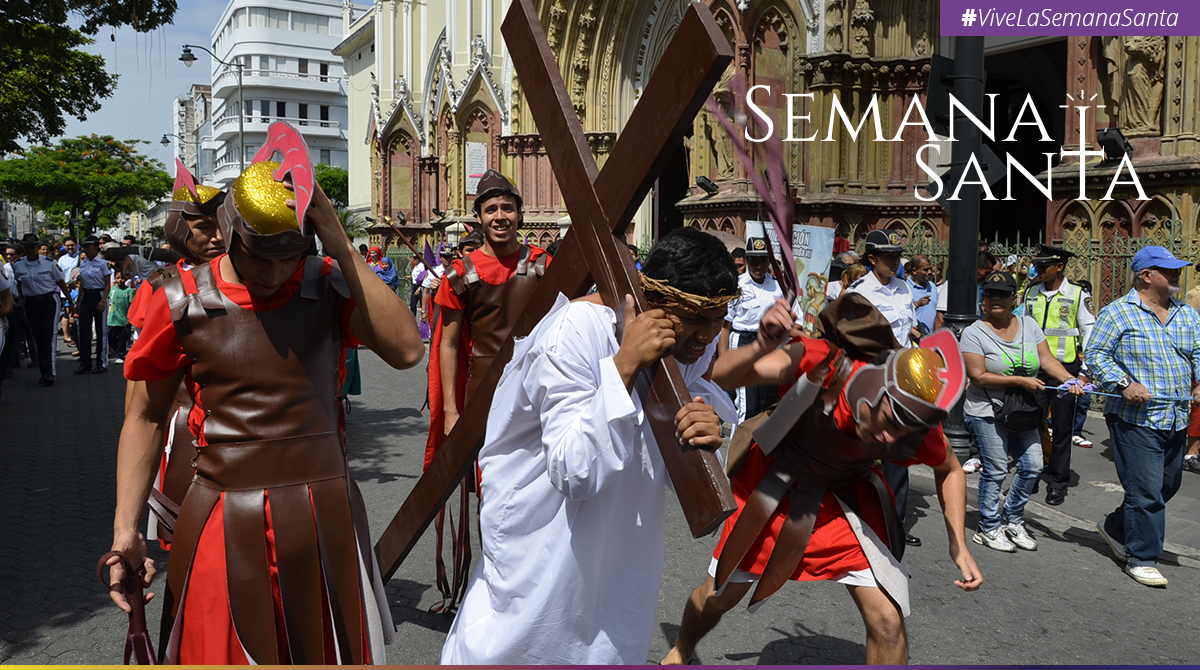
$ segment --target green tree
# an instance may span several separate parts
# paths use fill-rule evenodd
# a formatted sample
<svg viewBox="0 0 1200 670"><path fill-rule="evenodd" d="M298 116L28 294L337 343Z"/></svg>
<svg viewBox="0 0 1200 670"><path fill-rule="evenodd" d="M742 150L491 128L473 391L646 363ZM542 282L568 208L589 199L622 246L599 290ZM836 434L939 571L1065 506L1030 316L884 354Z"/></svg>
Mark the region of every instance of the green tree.
<svg viewBox="0 0 1200 670"><path fill-rule="evenodd" d="M346 170L339 167L323 164L316 164L314 168L314 177L336 208L346 208L348 204L348 174Z"/></svg>
<svg viewBox="0 0 1200 670"><path fill-rule="evenodd" d="M361 237L366 235L366 230L365 223L360 216L344 208L337 208L336 210L339 220L345 231L350 239Z"/></svg>
<svg viewBox="0 0 1200 670"><path fill-rule="evenodd" d="M144 210L148 203L159 199L168 192L174 182L160 163L137 152L134 146L145 141L136 140L126 143L107 136L93 135L61 140L56 146L37 146L18 152L0 163L0 192L11 199L47 212L71 211L74 216L82 217L84 211L89 211L83 234L94 232L103 212L128 212Z"/></svg>
<svg viewBox="0 0 1200 670"><path fill-rule="evenodd" d="M148 32L171 22L177 7L175 0L4 0L0 5L0 151L16 151L19 139L43 144L64 133L66 114L82 120L100 108L100 100L111 96L118 77L105 72L103 58L80 49L95 42L89 37L105 26L121 27L128 25L140 32ZM68 26L69 18L79 23L79 30Z"/></svg>

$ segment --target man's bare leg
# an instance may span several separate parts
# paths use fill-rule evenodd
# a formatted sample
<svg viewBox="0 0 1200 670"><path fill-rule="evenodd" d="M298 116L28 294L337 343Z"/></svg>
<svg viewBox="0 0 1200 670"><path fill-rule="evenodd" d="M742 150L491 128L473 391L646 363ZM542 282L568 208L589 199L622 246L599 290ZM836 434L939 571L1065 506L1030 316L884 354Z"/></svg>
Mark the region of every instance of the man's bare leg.
<svg viewBox="0 0 1200 670"><path fill-rule="evenodd" d="M848 586L847 587L859 610L867 630L866 653L865 663L870 664L908 664L908 645L903 616L898 605L879 587Z"/></svg>
<svg viewBox="0 0 1200 670"><path fill-rule="evenodd" d="M692 593L685 606L679 634L672 649L660 663L664 665L687 664L691 661L699 641L718 624L723 615L739 603L753 585L752 583L728 583L720 596L716 594L713 576L706 576L705 582Z"/></svg>

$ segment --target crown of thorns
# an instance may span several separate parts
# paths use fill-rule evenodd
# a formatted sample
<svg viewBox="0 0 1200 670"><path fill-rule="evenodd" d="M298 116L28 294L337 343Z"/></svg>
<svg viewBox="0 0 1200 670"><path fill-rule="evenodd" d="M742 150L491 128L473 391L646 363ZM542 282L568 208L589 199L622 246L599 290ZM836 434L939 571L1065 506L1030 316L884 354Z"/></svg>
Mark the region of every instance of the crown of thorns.
<svg viewBox="0 0 1200 670"><path fill-rule="evenodd" d="M741 297L740 290L735 289L733 293L728 295L719 294L711 297L698 295L682 291L663 281L648 277L644 274L640 274L642 285L644 291L658 294L659 298L651 301L661 307L676 307L698 312L724 307Z"/></svg>

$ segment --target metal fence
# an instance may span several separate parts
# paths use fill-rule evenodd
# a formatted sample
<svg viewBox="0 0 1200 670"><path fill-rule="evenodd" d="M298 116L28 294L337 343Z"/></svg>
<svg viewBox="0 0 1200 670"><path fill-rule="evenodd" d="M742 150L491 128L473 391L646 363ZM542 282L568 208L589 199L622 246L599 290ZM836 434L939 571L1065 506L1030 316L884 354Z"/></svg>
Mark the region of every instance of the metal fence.
<svg viewBox="0 0 1200 670"><path fill-rule="evenodd" d="M398 273L400 280L400 284L396 292L407 302L412 290L412 275L410 265L410 260L414 255L411 250L403 246L390 246L385 253L392 261Z"/></svg>
<svg viewBox="0 0 1200 670"><path fill-rule="evenodd" d="M1091 239L1081 243L1061 242L1062 246L1077 255L1067 263L1066 273L1069 278L1076 281L1085 280L1091 284L1094 304L1097 310L1125 294L1132 288L1132 257L1144 246L1156 244L1166 247L1178 258L1194 262L1200 259L1200 240L1186 239L1181 236L1158 236L1149 239L1113 235L1101 240ZM1042 239L1002 241L996 237L986 248L1003 264L1015 271L1023 260L1027 266L1036 253L1038 244ZM931 238L919 238L906 246L906 258L920 253L930 257L935 267L945 271L949 256L947 245ZM1196 272L1190 269L1180 278L1184 292L1196 284Z"/></svg>

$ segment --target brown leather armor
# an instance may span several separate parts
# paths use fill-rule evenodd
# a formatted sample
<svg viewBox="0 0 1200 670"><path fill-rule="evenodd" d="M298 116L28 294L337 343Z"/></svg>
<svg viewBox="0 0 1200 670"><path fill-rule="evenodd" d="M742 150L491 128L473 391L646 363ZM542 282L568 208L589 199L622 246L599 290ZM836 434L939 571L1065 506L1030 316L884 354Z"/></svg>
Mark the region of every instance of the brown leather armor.
<svg viewBox="0 0 1200 670"><path fill-rule="evenodd" d="M905 546L902 523L896 513L889 489L871 466L878 460L904 460L916 456L924 434L888 446L877 443L867 443L847 435L837 427L833 414L825 412L825 403L819 399L801 417L772 454L775 461L746 502L722 549L715 578L718 587L723 586L785 497L790 503L787 518L775 540L774 549L751 599L751 608L755 608L787 582L802 559L826 490L831 490L848 507L861 517L858 495L853 485L860 480L873 484L884 518L889 549L897 561L902 558ZM771 410L738 426L732 442L753 441L751 434ZM842 369L824 394L826 402L836 400L849 376L849 369ZM737 447L730 445L731 456Z"/></svg>
<svg viewBox="0 0 1200 670"><path fill-rule="evenodd" d="M184 381L177 392L176 402L177 411L174 415L174 420L170 443L170 454L160 488L161 492L177 505L181 504L191 484L194 473L192 463L197 455L195 437L191 432L188 421L193 405L191 396ZM173 532L159 522L158 529L158 537L167 542L173 541Z"/></svg>
<svg viewBox="0 0 1200 670"><path fill-rule="evenodd" d="M178 410L174 415L174 421L170 445L170 456L159 490L177 505L181 504L190 486L194 472L191 463L195 456L195 438L188 425L188 417L193 404L191 396L185 383L181 383L177 393L175 405ZM166 282L179 274L180 267L174 264L160 267L145 278L154 292L162 289ZM166 542L172 541L174 533L160 522L157 529L158 538Z"/></svg>
<svg viewBox="0 0 1200 670"><path fill-rule="evenodd" d="M925 434L920 434L887 446L879 443L866 443L847 435L836 426L832 414L826 415L822 407L814 406L807 411L773 454L778 467L784 468L794 475L799 485L837 487L860 479L876 460L902 461L915 457Z"/></svg>
<svg viewBox="0 0 1200 670"><path fill-rule="evenodd" d="M463 313L464 326L470 328L472 347L466 389L466 400L470 399L537 286L538 281L545 271L547 255L543 254L532 264L527 261L531 253L530 247L522 244L519 261L513 276L502 284L490 284L481 280L469 255L463 258L464 273L461 277L453 267L447 272L446 277L455 293L466 306Z"/></svg>
<svg viewBox="0 0 1200 670"><path fill-rule="evenodd" d="M492 284L482 281L470 256L464 256L462 262L464 271L462 275L451 265L444 278L465 306L463 313L462 327L469 330L472 346L468 367L464 403L469 401L537 286L538 281L545 271L547 255L541 255L533 264L529 263L530 247L522 244L518 262L512 277L502 284ZM454 559L452 575L448 576L443 557L444 526L449 504L435 518L436 547L435 554L436 583L443 600L430 611L450 613L465 593L467 580L472 563L468 523L469 492L477 490L473 471L460 484L459 523L456 533L451 518L451 540ZM511 183L497 172L489 171L492 190ZM481 195L486 190L481 179Z"/></svg>
<svg viewBox="0 0 1200 670"><path fill-rule="evenodd" d="M203 435L207 444L199 447L194 463L195 476L183 502L176 525L163 618L164 640L159 649L168 662L179 662L179 615L188 588L226 588L222 585L188 584L190 567L201 532L216 502L224 492L224 531L227 561L230 610L238 638L254 663L324 663L322 616L331 614L340 662L357 664L369 660L364 645L364 592L375 585L360 578L359 560L364 561L368 575L376 575L361 495L348 473L341 429L341 407L337 400L342 327L340 312L346 292L338 270L322 278L322 259L309 256L297 295L280 308L266 311L245 310L220 293L209 263L192 269L198 292L189 294L177 276L164 286L180 343L192 362L191 374L201 389L199 401L205 412ZM269 501L286 631L276 631L269 560L264 539L266 497ZM277 640L286 638L291 658L278 658ZM381 614L386 631L391 621L384 602Z"/></svg>
<svg viewBox="0 0 1200 670"><path fill-rule="evenodd" d="M960 398L966 383L965 368L954 336L944 329L925 338L920 349L892 350L882 365L842 363L819 399L803 412L771 454L776 459L745 503L722 548L715 575L715 586L722 588L785 497L790 499L789 510L751 600L752 609L783 586L802 560L825 490L832 490L846 507L857 514L858 498L851 485L858 480L871 481L879 498L888 537L888 549L897 562L902 558L905 546L903 529L885 484L870 466L877 460L903 461L915 457L926 434L944 418L949 408ZM887 396L895 421L912 429L908 437L890 445L866 443L841 431L836 424L832 407L844 394L856 423L864 406L877 407ZM832 342L855 343L853 338L870 332L880 320L877 310L853 293L822 311L823 325L845 318ZM752 437L753 431L764 421L761 415L740 425L730 446L731 459ZM894 582L882 562L871 560L879 583ZM893 337L865 337L865 344L894 343ZM836 345L830 342L831 351L836 353Z"/></svg>

